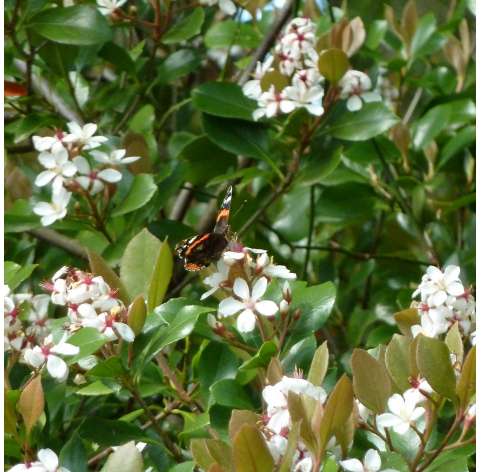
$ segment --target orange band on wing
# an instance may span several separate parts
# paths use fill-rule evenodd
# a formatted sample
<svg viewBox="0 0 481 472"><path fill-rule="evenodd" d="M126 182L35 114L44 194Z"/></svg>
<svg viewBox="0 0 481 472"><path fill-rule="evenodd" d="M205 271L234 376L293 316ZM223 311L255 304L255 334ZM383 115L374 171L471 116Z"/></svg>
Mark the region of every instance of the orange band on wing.
<svg viewBox="0 0 481 472"><path fill-rule="evenodd" d="M196 247L208 238L210 234L208 233L206 234L201 236L188 247L185 253L185 256L188 256L193 250Z"/></svg>
<svg viewBox="0 0 481 472"><path fill-rule="evenodd" d="M216 222L217 220L217 222L223 219L227 219L229 215L230 211L228 208L224 208L220 210L217 216Z"/></svg>

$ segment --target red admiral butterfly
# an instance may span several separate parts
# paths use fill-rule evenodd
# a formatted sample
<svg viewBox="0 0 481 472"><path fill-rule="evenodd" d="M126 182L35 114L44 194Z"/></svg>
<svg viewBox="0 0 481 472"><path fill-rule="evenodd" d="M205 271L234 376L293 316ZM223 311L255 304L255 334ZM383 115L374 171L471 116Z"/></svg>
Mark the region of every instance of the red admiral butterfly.
<svg viewBox="0 0 481 472"><path fill-rule="evenodd" d="M217 261L227 246L229 241L226 235L229 227L228 222L232 197L232 186L229 186L217 216L215 226L212 232L200 235L197 235L182 241L175 248L178 257L182 259L184 264L184 268L189 271L198 271L206 267L212 262Z"/></svg>

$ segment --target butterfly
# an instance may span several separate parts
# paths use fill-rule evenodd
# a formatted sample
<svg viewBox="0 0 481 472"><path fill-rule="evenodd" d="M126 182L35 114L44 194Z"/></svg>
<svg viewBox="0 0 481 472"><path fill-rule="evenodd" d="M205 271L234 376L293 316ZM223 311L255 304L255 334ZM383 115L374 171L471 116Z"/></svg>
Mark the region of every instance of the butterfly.
<svg viewBox="0 0 481 472"><path fill-rule="evenodd" d="M198 271L206 267L211 263L217 261L229 243L227 236L227 232L229 227L228 223L233 191L232 186L229 186L226 193L216 219L216 224L211 232L191 237L182 241L176 246L175 250L179 258L183 260L184 268L189 271Z"/></svg>

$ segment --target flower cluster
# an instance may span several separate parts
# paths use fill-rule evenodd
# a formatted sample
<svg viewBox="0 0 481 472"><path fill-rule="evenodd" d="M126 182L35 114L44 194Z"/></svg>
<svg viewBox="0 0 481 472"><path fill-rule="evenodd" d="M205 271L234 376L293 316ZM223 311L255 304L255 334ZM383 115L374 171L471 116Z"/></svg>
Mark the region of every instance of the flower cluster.
<svg viewBox="0 0 481 472"><path fill-rule="evenodd" d="M97 7L100 13L106 16L109 16L115 14L116 10L117 10L127 2L127 0L97 0L96 3L97 3Z"/></svg>
<svg viewBox="0 0 481 472"><path fill-rule="evenodd" d="M283 376L281 380L275 384L266 386L263 390L262 395L267 406L266 413L262 418L264 425L262 429L263 434L270 452L276 464L279 464L287 451L288 442L287 438L292 424L288 408L288 398L289 392L299 395L304 395L321 404L325 402L327 395L323 388L314 385L310 382L302 378L300 374L296 373L294 377ZM305 444L299 439L293 459L291 470L297 472L311 472L313 468L313 459Z"/></svg>
<svg viewBox="0 0 481 472"><path fill-rule="evenodd" d="M471 335L471 339L475 341L475 301L469 290L464 287L460 279L460 267L452 265L448 265L443 272L439 268L432 266L428 267L417 289L413 294L413 298L420 295L420 302L414 302L420 316L420 324L412 327L412 332L414 336L420 333L430 337L435 337L446 332L456 321L460 330L465 336Z"/></svg>
<svg viewBox="0 0 481 472"><path fill-rule="evenodd" d="M315 34L316 26L309 18L299 18L292 19L280 37L275 47L274 56L270 55L262 62L258 62L253 79L244 84L243 91L246 96L257 101L258 107L253 114L253 118L257 120L263 117L271 118L282 113L290 113L298 108L305 108L311 115L320 116L324 113L323 101L324 93L324 78L320 72L318 64L319 55L316 49L317 38ZM347 99L347 108L351 111L359 110L364 102L380 101L381 97L377 91L371 91L372 83L368 76L361 71L349 70L341 79L338 85L341 99Z"/></svg>
<svg viewBox="0 0 481 472"><path fill-rule="evenodd" d="M289 280L295 279L296 275L288 270L285 266L275 265L264 250L248 248L234 242L217 263L217 271L205 278L204 283L211 288L201 296L202 300L219 290L229 295L220 302L218 310L218 318L225 318L238 314L236 325L239 332L248 332L253 331L260 316L272 319L281 310L281 317L288 309L290 302L290 291L287 281L284 290L284 297L279 306L275 301L263 299L267 290L270 281L274 278ZM211 325L216 329L220 329L221 323L211 317Z"/></svg>
<svg viewBox="0 0 481 472"><path fill-rule="evenodd" d="M47 226L65 217L67 213L67 208L73 192L90 196L98 194L106 185L118 183L123 177L117 166L133 163L140 158L139 156L125 157L126 149L110 149L105 147L100 150L92 150L104 145L108 141L108 137L96 135L97 125L92 123L81 126L74 122L67 123L68 131L56 130L54 136L33 136L32 140L35 148L39 152L38 159L40 163L45 169L35 178L35 184L39 187L50 185L52 190L52 202L38 202L32 210L41 217L42 225Z"/></svg>
<svg viewBox="0 0 481 472"><path fill-rule="evenodd" d="M53 276L51 280L43 283L43 288L50 293L52 303L68 307L67 315L69 320L68 330L73 332L82 327L88 327L95 328L110 341L114 341L120 338L127 342L132 342L136 336L126 322L127 310L123 302L118 296L118 291L113 289L104 281L103 277L94 275L74 268L63 267Z"/></svg>
<svg viewBox="0 0 481 472"><path fill-rule="evenodd" d="M22 463L16 465L9 469L10 472L71 472L66 468L59 465L59 461L58 457L55 452L50 449L40 449L37 454L37 461Z"/></svg>

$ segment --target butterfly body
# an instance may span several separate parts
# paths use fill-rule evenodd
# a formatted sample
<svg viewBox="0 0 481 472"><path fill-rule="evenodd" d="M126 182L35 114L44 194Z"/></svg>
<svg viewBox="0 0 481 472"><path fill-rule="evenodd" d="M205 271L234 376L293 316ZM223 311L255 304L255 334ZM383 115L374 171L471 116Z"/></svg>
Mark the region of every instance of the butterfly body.
<svg viewBox="0 0 481 472"><path fill-rule="evenodd" d="M232 187L229 186L216 219L216 223L212 232L194 236L182 241L177 245L176 250L178 257L182 259L184 263L184 268L189 271L197 271L202 269L219 259L229 242L227 235L229 226L228 222L232 197Z"/></svg>

